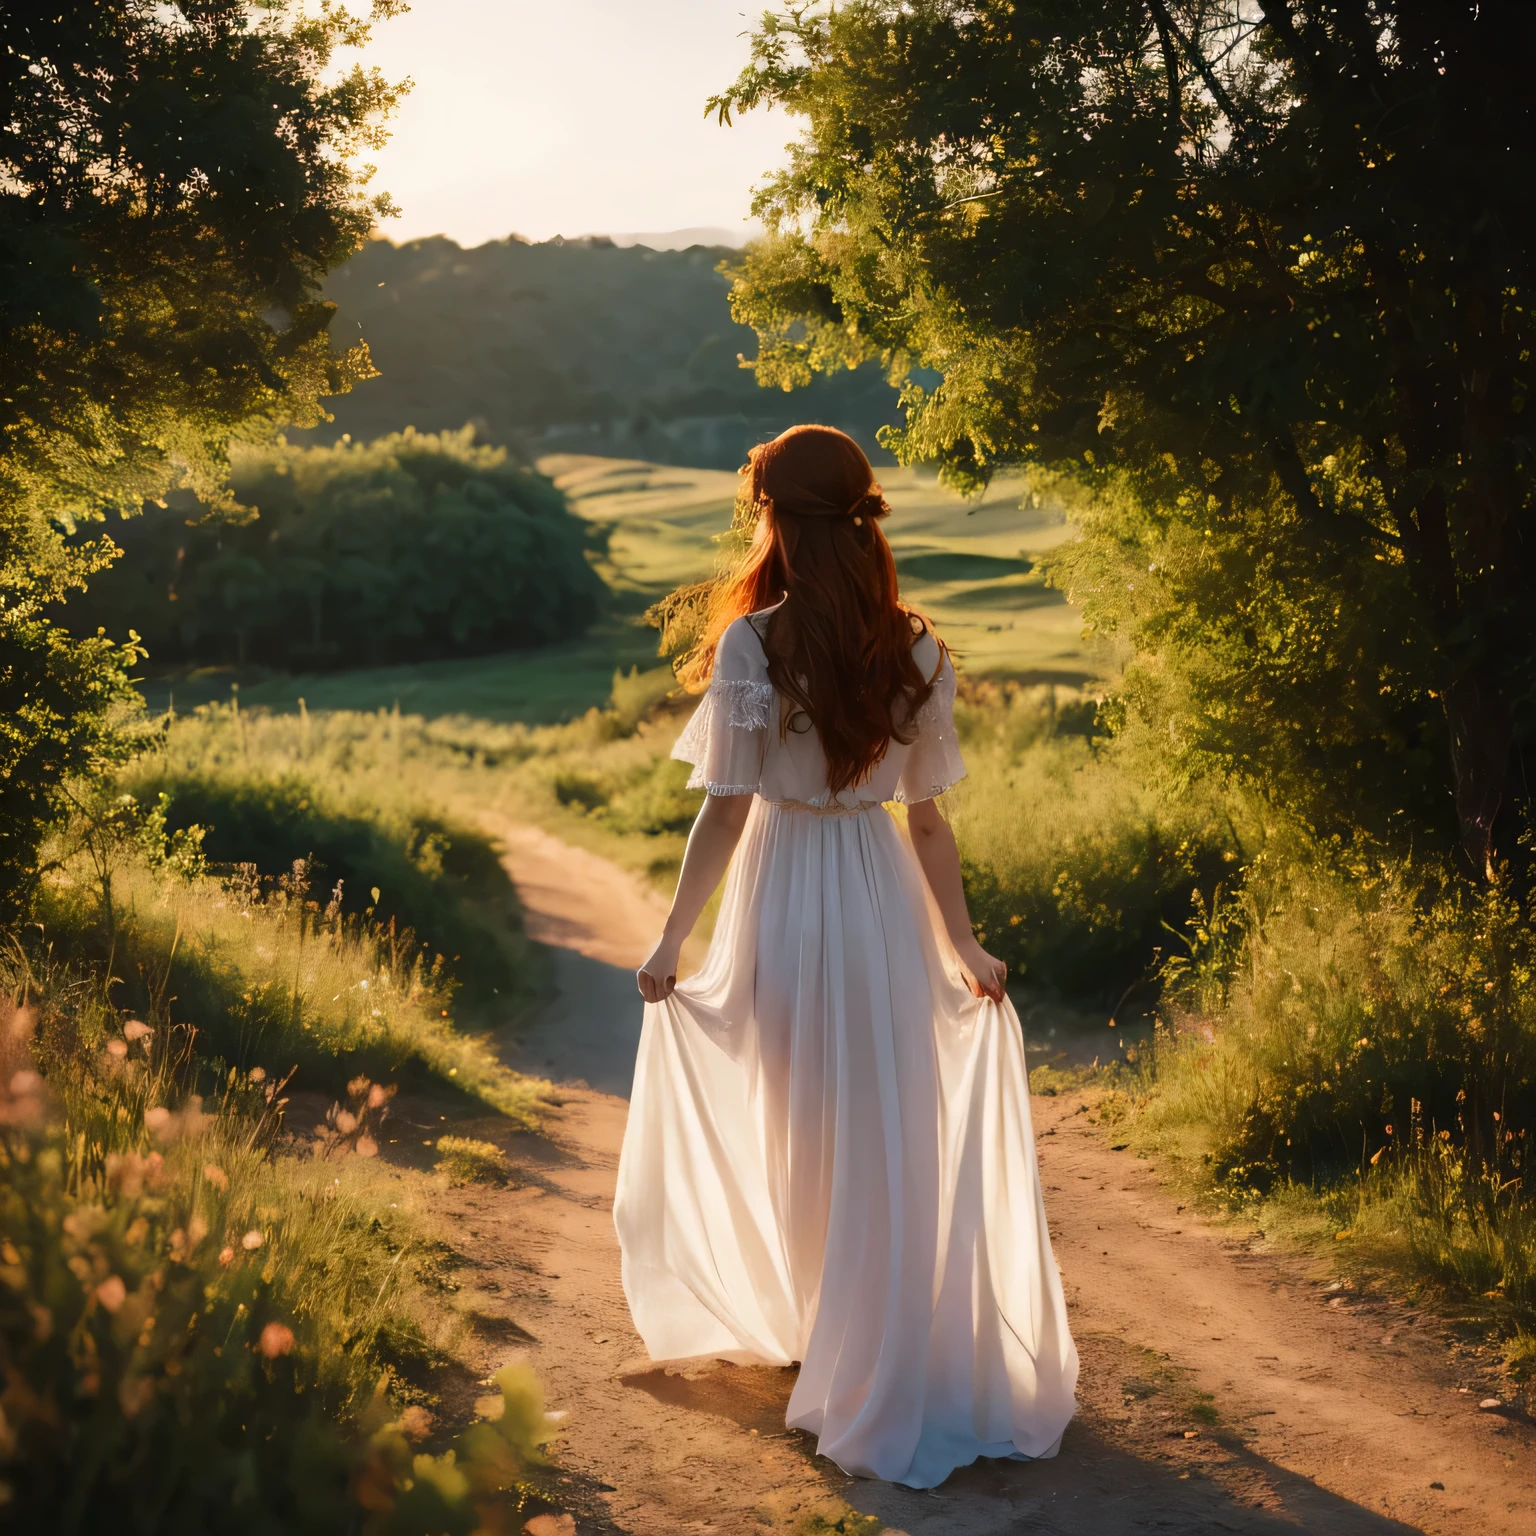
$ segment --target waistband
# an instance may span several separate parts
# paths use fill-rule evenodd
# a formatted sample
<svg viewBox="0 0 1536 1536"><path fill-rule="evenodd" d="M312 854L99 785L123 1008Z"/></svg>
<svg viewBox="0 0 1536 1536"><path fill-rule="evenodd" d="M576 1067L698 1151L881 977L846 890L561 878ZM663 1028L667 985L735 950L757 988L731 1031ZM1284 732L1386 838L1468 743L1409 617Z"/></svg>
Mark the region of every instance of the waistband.
<svg viewBox="0 0 1536 1536"><path fill-rule="evenodd" d="M882 808L882 801L866 801L848 805L834 800L824 804L791 800L765 800L764 804L777 810L792 814L804 814L819 817L857 817Z"/></svg>

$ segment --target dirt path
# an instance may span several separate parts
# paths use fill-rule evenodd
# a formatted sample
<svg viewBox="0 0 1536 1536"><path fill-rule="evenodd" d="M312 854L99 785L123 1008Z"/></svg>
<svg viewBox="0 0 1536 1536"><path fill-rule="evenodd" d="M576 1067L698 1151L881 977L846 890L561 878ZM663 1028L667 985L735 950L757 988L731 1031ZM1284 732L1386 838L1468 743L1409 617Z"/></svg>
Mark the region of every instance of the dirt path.
<svg viewBox="0 0 1536 1536"><path fill-rule="evenodd" d="M530 828L497 827L537 937L555 948L560 994L521 1042L513 1063L569 1084L551 1136L509 1142L521 1188L448 1193L443 1209L474 1258L462 1278L488 1371L515 1347L527 1348L567 1426L559 1444L566 1502L581 1532L666 1533L792 1530L818 1511L833 1521L846 1504L909 1536L983 1536L1020 1531L1110 1536L1124 1532L1507 1533L1536 1531L1536 1439L1528 1422L1477 1409L1486 1389L1433 1324L1395 1306L1310 1278L1299 1262L1256 1250L1251 1235L1206 1225L1177 1204L1150 1163L1113 1151L1077 1096L1034 1102L1052 1228L1083 1359L1082 1408L1054 1462L965 1468L933 1494L848 1479L782 1423L792 1372L725 1365L674 1373L648 1362L627 1318L610 1205L640 1013L630 974L660 926L662 903L617 867Z"/></svg>

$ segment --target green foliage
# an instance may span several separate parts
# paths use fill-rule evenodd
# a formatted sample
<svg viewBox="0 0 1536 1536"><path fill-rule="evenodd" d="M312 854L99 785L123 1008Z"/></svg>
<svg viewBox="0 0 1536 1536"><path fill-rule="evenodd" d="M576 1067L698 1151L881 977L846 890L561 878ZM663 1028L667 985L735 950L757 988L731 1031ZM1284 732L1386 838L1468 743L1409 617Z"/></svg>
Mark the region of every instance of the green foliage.
<svg viewBox="0 0 1536 1536"><path fill-rule="evenodd" d="M241 1081L212 1115L190 1100L153 1146L144 1114L111 1119L112 1141L140 1149L101 1152L101 1116L79 1107L94 1094L122 1102L165 1093L168 1075L136 1047L101 1073L43 1056L59 1117L53 1125L37 1074L2 1095L7 1121L0 1144L0 1340L8 1378L0 1482L17 1528L119 1533L216 1528L238 1532L387 1532L407 1536L490 1528L527 1502L526 1477L554 1432L532 1371L516 1365L497 1374L502 1413L465 1431L440 1457L415 1451L432 1420L421 1407L391 1408L392 1358L420 1345L422 1297L410 1278L409 1235L370 1215L356 1187L359 1161L272 1164L264 1154L271 1126L241 1115L240 1098L263 1099L256 1085ZM90 1145L96 1173L84 1173L76 1150Z"/></svg>
<svg viewBox="0 0 1536 1536"><path fill-rule="evenodd" d="M955 715L970 775L944 801L959 842L971 915L983 945L1008 963L1014 975L1058 992L1096 997L1110 1006L1140 982L1150 995L1158 953L1168 945L1168 927L1183 924L1194 895L1220 881L1238 858L1239 846L1224 804L1207 796L1174 800L1138 785L1117 756L1087 734L1093 729L1093 702L1052 689L973 683L962 688Z"/></svg>
<svg viewBox="0 0 1536 1536"><path fill-rule="evenodd" d="M1056 570L1097 629L1120 634L1136 654L1122 706L1172 747L1174 770L1212 768L1252 781L1327 836L1370 830L1402 850L1463 846L1478 876L1514 852L1522 781L1510 762L1536 726L1531 457L1524 411L1529 380L1533 146L1521 60L1534 40L1522 9L1267 3L1252 14L1186 0L856 2L834 8L791 6L761 21L748 70L714 105L721 114L774 104L802 117L807 131L756 201L774 233L736 268L733 307L759 333L758 376L789 388L814 374L877 360L897 378L918 362L943 374L937 388L906 387L907 426L886 439L903 460L937 461L956 484L981 484L1000 465L1028 462L1072 474L1101 501L1082 542Z"/></svg>
<svg viewBox="0 0 1536 1536"><path fill-rule="evenodd" d="M37 873L35 854L59 808L65 786L75 778L101 772L115 753L108 735L110 723L129 708L132 692L124 669L140 654L132 639L121 650L103 636L79 641L26 609L0 605L0 914L15 914L33 888Z"/></svg>
<svg viewBox="0 0 1536 1536"><path fill-rule="evenodd" d="M668 251L615 247L605 239L557 240L534 245L515 236L466 250L442 236L404 243L373 240L327 281L326 296L337 305L336 334L364 337L382 374L337 404L334 424L320 430L327 437L344 431L361 440L413 425L423 432L451 431L471 421L492 441L513 444L526 451L614 454L676 464L736 470L751 445L808 416L843 426L874 448L877 429L896 418L896 396L877 367L842 380L823 380L802 400L764 391L738 358L752 349L752 332L732 320L719 263L731 253L721 247Z"/></svg>
<svg viewBox="0 0 1536 1536"><path fill-rule="evenodd" d="M320 400L370 372L365 348L335 354L326 336L331 309L317 297L321 276L353 251L388 200L365 197L354 155L381 142L379 124L398 92L361 66L333 73L334 49L364 43L368 27L334 6L317 12L286 2L254 8L228 0L181 9L120 0L86 7L7 8L0 16L0 92L8 106L0 127L0 681L7 722L0 748L0 900L14 910L34 874L34 854L48 811L69 776L95 770L136 649L70 635L44 610L87 582L114 554L108 540L66 546L65 536L111 509L127 514L179 482L220 503L230 435L320 419ZM393 0L375 0L375 19L399 9Z"/></svg>
<svg viewBox="0 0 1536 1536"><path fill-rule="evenodd" d="M315 896L348 918L365 918L379 929L414 932L416 944L447 959L458 988L477 1008L496 995L509 1008L528 998L532 960L519 934L515 894L487 837L401 796L380 801L345 794L330 775L313 775L291 768L279 776L204 751L196 765L142 759L121 781L136 805L158 795L172 840L197 830L201 852L225 873L241 870L248 882L275 883L301 864Z"/></svg>
<svg viewBox="0 0 1536 1536"><path fill-rule="evenodd" d="M451 1183L504 1182L510 1170L506 1157L494 1144L482 1140L453 1136L443 1136L437 1140L436 1149L440 1155L436 1170L446 1175Z"/></svg>
<svg viewBox="0 0 1536 1536"><path fill-rule="evenodd" d="M309 1162L270 1156L285 1100L261 1071L219 1073L214 1097L188 1092L214 1066L190 1052L191 1031L155 1011L152 1024L124 1018L103 1001L98 980L12 942L4 984L30 1001L0 1018L0 1346L7 1374L0 1471L9 1517L27 1530L145 1532L213 1526L243 1532L362 1530L354 1488L368 1461L367 1427L387 1418L394 1359L425 1346L426 1301L411 1277L409 1227L369 1213L367 1144Z"/></svg>
<svg viewBox="0 0 1536 1536"><path fill-rule="evenodd" d="M468 429L439 437L397 434L369 444L307 449L281 445L236 456L232 492L253 511L240 518L205 514L182 503L145 512L112 529L125 554L115 566L93 577L67 613L116 633L138 631L156 668L234 661L316 669L465 655L543 644L580 635L596 617L604 589L583 555L586 530L547 481L509 462L504 450L475 445Z"/></svg>
<svg viewBox="0 0 1536 1536"><path fill-rule="evenodd" d="M534 1125L547 1086L507 1070L485 1042L452 1026L453 962L394 920L380 923L371 909L349 915L335 897L324 906L309 897L310 871L304 858L275 880L247 864L226 881L178 868L166 853L147 858L137 840L109 843L98 829L88 828L61 842L58 872L40 891L34 911L47 942L82 969L101 969L114 976L113 1003L150 1017L174 997L181 1016L197 1020L201 1051L244 1069L297 1069L308 1085L337 1091L355 1077L432 1079L478 1098L521 1124ZM449 881L449 894L434 893L431 907L466 927L473 923ZM513 1005L527 996L529 975L514 963L509 979ZM500 957L503 965L521 960L521 946ZM120 801L113 799L112 814L125 820Z"/></svg>
<svg viewBox="0 0 1536 1536"><path fill-rule="evenodd" d="M1176 978L1167 995L1171 1033L1158 1053L1162 1114L1207 1126L1214 1174L1240 1187L1266 1188L1277 1179L1323 1180L1428 1139L1453 1145L1471 1176L1518 1165L1536 1121L1536 953L1529 924L1506 893L1435 884L1409 865L1340 870L1319 852L1274 848L1255 864L1240 894L1224 998Z"/></svg>

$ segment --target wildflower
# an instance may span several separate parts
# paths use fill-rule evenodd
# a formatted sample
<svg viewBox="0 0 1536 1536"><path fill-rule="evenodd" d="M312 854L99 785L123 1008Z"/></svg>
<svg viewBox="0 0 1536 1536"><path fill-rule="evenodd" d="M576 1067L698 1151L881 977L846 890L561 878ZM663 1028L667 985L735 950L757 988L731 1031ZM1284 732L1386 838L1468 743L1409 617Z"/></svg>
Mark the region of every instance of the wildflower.
<svg viewBox="0 0 1536 1536"><path fill-rule="evenodd" d="M370 1158L376 1156L378 1152L378 1146L375 1140L365 1134L359 1138L356 1144L356 1150L358 1155L364 1158Z"/></svg>
<svg viewBox="0 0 1536 1536"><path fill-rule="evenodd" d="M223 1266L227 1267L235 1258L235 1249L231 1246L226 1246L220 1251L219 1258L219 1263Z"/></svg>
<svg viewBox="0 0 1536 1536"><path fill-rule="evenodd" d="M35 1071L24 1068L13 1074L9 1086L10 1094L18 1097L42 1093L44 1079Z"/></svg>
<svg viewBox="0 0 1536 1536"><path fill-rule="evenodd" d="M370 1080L365 1076L360 1076L348 1081L347 1088L348 1096L354 1098L359 1097L370 1088Z"/></svg>
<svg viewBox="0 0 1536 1536"><path fill-rule="evenodd" d="M211 1163L205 1166L204 1175L207 1182L217 1189L224 1190L228 1188L229 1182L228 1176L222 1168L215 1164Z"/></svg>
<svg viewBox="0 0 1536 1536"><path fill-rule="evenodd" d="M169 1139L172 1133L173 1116L170 1110L164 1106L154 1106L145 1112L145 1126L150 1133L160 1139Z"/></svg>
<svg viewBox="0 0 1536 1536"><path fill-rule="evenodd" d="M241 1238L241 1246L247 1251L254 1251L262 1246L265 1238L259 1229L251 1229Z"/></svg>
<svg viewBox="0 0 1536 1536"><path fill-rule="evenodd" d="M291 1329L285 1325L274 1321L266 1324L261 1333L259 1345L260 1352L268 1359L274 1359L286 1354L292 1349L294 1342L294 1335Z"/></svg>
<svg viewBox="0 0 1536 1536"><path fill-rule="evenodd" d="M118 1275L112 1275L96 1287L95 1293L98 1300L109 1313L116 1313L127 1298L127 1287Z"/></svg>
<svg viewBox="0 0 1536 1536"><path fill-rule="evenodd" d="M249 1074L249 1080L254 1083L260 1083L265 1081L266 1075L265 1070L259 1066L252 1068Z"/></svg>
<svg viewBox="0 0 1536 1536"><path fill-rule="evenodd" d="M398 1422L399 1429L406 1438L417 1441L425 1439L430 1432L433 1421L431 1413L420 1406L412 1405L403 1411Z"/></svg>
<svg viewBox="0 0 1536 1536"><path fill-rule="evenodd" d="M347 1110L339 1110L335 1119L335 1125L338 1132L343 1135L349 1135L356 1129L357 1123L356 1116Z"/></svg>
<svg viewBox="0 0 1536 1536"><path fill-rule="evenodd" d="M153 1034L153 1029L141 1021L133 1018L125 1023L123 1029L124 1038L130 1042L150 1038Z"/></svg>
<svg viewBox="0 0 1536 1536"><path fill-rule="evenodd" d="M129 1048L125 1041L113 1038L107 1042L106 1050L108 1055L116 1061L121 1061L127 1057Z"/></svg>
<svg viewBox="0 0 1536 1536"><path fill-rule="evenodd" d="M390 1091L380 1084L374 1084L369 1091L367 1103L369 1108L377 1109L383 1106L390 1096Z"/></svg>

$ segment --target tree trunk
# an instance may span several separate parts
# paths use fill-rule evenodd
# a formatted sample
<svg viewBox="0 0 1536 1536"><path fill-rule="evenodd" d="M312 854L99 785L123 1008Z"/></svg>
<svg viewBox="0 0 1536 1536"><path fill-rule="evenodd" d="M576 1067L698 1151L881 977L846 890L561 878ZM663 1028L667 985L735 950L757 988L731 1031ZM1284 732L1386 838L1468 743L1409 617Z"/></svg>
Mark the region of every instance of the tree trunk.
<svg viewBox="0 0 1536 1536"><path fill-rule="evenodd" d="M1463 846L1475 870L1490 882L1495 878L1496 866L1493 827L1505 795L1512 742L1510 710L1499 689L1478 666L1461 671L1442 697L1450 734L1456 805Z"/></svg>

